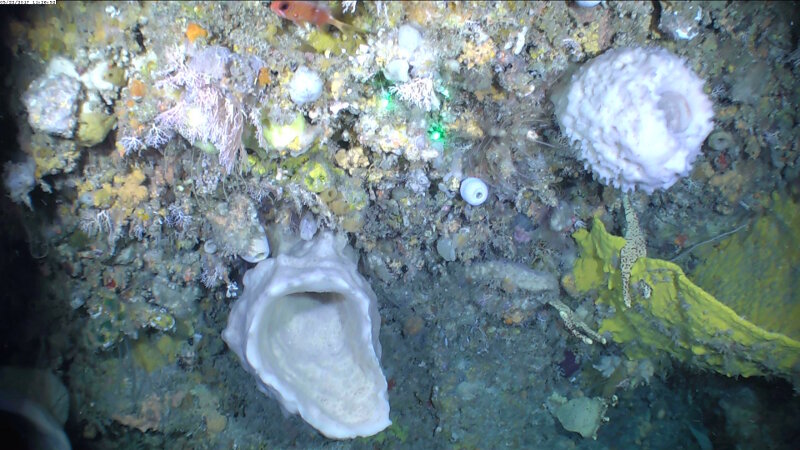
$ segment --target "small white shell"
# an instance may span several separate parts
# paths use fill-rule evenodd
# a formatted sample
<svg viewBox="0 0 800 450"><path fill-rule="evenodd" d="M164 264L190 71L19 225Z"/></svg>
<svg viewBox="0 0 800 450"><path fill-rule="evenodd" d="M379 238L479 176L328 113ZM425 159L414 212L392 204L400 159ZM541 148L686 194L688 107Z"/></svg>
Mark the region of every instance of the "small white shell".
<svg viewBox="0 0 800 450"><path fill-rule="evenodd" d="M485 202L488 197L488 187L485 182L477 178L469 177L462 180L460 187L460 193L463 200L473 206L478 206Z"/></svg>

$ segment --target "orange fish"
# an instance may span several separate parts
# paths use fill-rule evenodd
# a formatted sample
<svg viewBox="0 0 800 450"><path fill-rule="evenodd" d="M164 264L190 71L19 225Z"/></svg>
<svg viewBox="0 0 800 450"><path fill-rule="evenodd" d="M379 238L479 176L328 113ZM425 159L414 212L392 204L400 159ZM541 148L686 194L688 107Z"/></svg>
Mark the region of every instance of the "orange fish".
<svg viewBox="0 0 800 450"><path fill-rule="evenodd" d="M330 11L327 7L320 3L312 1L271 1L270 9L282 18L289 20L297 24L311 23L319 27L327 25L332 25L344 32L346 28L351 28L351 26L332 17Z"/></svg>

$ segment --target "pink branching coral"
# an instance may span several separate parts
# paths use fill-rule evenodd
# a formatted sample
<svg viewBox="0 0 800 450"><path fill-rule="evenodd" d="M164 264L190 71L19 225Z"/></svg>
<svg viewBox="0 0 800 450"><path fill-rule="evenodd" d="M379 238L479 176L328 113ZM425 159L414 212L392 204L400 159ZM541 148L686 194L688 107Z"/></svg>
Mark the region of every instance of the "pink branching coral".
<svg viewBox="0 0 800 450"><path fill-rule="evenodd" d="M166 77L158 82L157 86L170 86L184 91L177 104L157 116L148 136L149 143L162 145L168 141L168 132L173 129L193 144L212 144L219 152L219 163L230 174L237 160L244 157L245 153L242 141L242 137L246 115L242 104L222 86L221 82L227 71L226 67L232 55L225 47L211 47L197 53L187 62L181 53L172 57L173 64Z"/></svg>

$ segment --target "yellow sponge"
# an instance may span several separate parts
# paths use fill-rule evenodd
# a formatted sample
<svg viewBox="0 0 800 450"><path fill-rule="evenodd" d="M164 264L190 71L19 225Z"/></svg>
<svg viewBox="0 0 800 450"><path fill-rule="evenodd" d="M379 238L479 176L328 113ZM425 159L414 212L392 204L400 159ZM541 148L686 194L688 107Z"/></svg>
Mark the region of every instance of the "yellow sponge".
<svg viewBox="0 0 800 450"><path fill-rule="evenodd" d="M796 386L800 385L800 342L785 332L797 328L798 305L796 290L791 293L795 306L787 308L785 296L765 296L758 284L743 284L739 296L757 304L748 309L768 318L767 322L773 325L769 330L751 321L753 317L741 315L689 280L680 267L668 261L642 257L633 265L630 281L633 306L625 309L621 289L621 275L618 265L620 251L626 240L609 234L600 220L595 218L591 232L579 229L573 236L582 252L574 267L574 288L581 293L596 291L597 303L613 307L612 313L602 321L600 333L610 333L615 342L622 344L628 357L635 359L649 358L655 360L666 354L683 363L702 369L710 369L729 376L777 375L791 380ZM744 263L751 260L745 257L721 255L721 259L732 263L713 273L719 276L719 284L746 275L733 273L732 262L736 258ZM788 268L797 267L797 243L774 258L791 257L795 259L775 262ZM770 220L772 216L764 216L754 228L773 230L760 222ZM750 262L740 267L753 272ZM783 283L796 283L796 277ZM737 234L727 239L742 239ZM728 244L733 248L743 244Z"/></svg>

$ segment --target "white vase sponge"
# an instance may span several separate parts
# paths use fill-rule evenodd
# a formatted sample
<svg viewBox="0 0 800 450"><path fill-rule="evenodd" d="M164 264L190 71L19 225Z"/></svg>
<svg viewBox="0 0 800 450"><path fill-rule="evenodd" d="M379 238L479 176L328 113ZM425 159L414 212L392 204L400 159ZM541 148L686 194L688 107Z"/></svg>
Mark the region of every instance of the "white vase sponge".
<svg viewBox="0 0 800 450"><path fill-rule="evenodd" d="M256 377L258 388L277 399L288 413L300 413L303 419L330 439L344 439L377 434L391 424L389 417L388 385L380 366L381 345L378 339L380 320L376 296L366 280L358 273L355 259L345 237L323 232L309 241L283 237L275 245L275 254L246 272L243 279L244 291L233 305L223 337L228 346L236 353L245 369Z"/></svg>

